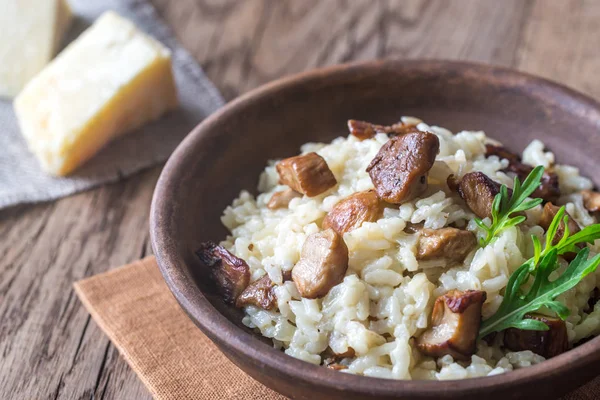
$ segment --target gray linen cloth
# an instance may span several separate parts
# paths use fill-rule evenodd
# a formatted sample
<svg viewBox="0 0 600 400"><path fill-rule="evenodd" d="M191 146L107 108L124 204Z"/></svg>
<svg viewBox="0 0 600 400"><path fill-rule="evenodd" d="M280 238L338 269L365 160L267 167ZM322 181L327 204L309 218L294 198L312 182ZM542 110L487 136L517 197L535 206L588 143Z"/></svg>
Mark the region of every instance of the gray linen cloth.
<svg viewBox="0 0 600 400"><path fill-rule="evenodd" d="M35 157L28 151L25 140L20 133L10 100L0 99L0 209L13 205L50 200L65 196L106 183L115 181L166 160L185 135L200 121L224 104L223 99L192 56L180 45L148 0L68 0L76 17L65 43L73 39L93 22L103 12L110 9L131 20L141 29L172 49L173 68L180 102L180 108L167 114L162 118L114 141L91 160L67 178L57 178L46 175L41 169Z"/></svg>

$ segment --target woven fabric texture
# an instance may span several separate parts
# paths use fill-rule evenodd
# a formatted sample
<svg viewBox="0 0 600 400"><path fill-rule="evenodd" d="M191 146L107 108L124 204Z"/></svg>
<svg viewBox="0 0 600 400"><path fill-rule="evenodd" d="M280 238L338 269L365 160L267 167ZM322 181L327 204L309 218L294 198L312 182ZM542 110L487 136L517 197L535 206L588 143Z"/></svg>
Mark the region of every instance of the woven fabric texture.
<svg viewBox="0 0 600 400"><path fill-rule="evenodd" d="M278 400L284 398L246 375L223 355L184 313L168 289L152 256L133 263L81 281L74 284L77 294L96 322L108 336L156 399L253 399Z"/></svg>

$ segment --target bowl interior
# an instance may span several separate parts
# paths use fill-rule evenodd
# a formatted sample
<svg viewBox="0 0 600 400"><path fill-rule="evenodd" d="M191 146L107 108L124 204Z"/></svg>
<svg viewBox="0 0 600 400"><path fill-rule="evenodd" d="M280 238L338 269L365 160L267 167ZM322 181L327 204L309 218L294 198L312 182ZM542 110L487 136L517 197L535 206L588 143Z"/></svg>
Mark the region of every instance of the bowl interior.
<svg viewBox="0 0 600 400"><path fill-rule="evenodd" d="M193 252L205 240L219 241L228 233L219 220L223 210L244 189L255 193L259 175L269 160L297 154L301 144L313 141L329 142L336 137L349 134L345 123L351 118L386 124L396 122L402 114L416 116L430 124L443 126L455 132L462 130L484 130L489 136L503 142L509 149L520 152L533 139L541 139L556 156L559 163L571 164L582 169L596 184L600 184L600 166L594 159L600 152L599 128L600 118L598 103L563 87L540 79L503 69L467 63L427 61L389 61L329 68L271 84L240 98L204 122L189 135L168 162L159 181L153 202L151 230L154 249L166 280L183 307L211 338L222 344L235 338L256 346L254 337L241 323L241 311L225 306L214 293L206 271ZM267 346L256 351L277 353Z"/></svg>

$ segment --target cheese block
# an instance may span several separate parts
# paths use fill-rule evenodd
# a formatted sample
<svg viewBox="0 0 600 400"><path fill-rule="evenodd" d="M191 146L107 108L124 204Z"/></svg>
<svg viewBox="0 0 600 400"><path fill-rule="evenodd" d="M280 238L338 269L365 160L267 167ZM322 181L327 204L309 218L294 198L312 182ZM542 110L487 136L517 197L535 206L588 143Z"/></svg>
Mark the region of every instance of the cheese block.
<svg viewBox="0 0 600 400"><path fill-rule="evenodd" d="M0 96L11 98L17 95L26 83L41 70L55 55L62 38L72 20L72 14L66 0L0 0L0 30L2 34L0 38Z"/></svg>
<svg viewBox="0 0 600 400"><path fill-rule="evenodd" d="M171 66L170 51L162 44L138 30L134 24L113 12L105 13L75 41L56 57L49 65L30 81L14 101L14 106L21 130L31 151L37 156L44 170L53 175L67 175L90 158L111 140L118 136L138 128L147 122L158 118L167 111L177 106L177 96Z"/></svg>

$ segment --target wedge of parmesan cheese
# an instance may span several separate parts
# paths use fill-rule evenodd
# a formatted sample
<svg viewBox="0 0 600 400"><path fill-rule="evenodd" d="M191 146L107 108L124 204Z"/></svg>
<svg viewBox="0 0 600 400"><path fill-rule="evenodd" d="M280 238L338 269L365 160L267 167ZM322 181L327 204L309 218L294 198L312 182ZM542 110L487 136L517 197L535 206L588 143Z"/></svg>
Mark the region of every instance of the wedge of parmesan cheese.
<svg viewBox="0 0 600 400"><path fill-rule="evenodd" d="M17 95L24 85L48 63L56 53L61 40L68 28L72 19L72 13L65 0L0 0L0 51L0 96L11 98Z"/></svg>
<svg viewBox="0 0 600 400"><path fill-rule="evenodd" d="M177 95L171 67L170 51L162 44L138 30L134 24L113 12L106 12L75 41L56 57L51 63L29 82L15 100L14 105L20 127L30 149L38 158L44 170L53 175L67 175L94 155L112 139L140 127L147 122L158 118L167 111L177 106Z"/></svg>

